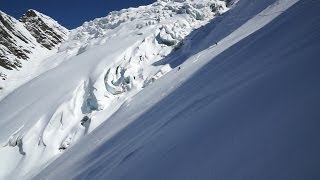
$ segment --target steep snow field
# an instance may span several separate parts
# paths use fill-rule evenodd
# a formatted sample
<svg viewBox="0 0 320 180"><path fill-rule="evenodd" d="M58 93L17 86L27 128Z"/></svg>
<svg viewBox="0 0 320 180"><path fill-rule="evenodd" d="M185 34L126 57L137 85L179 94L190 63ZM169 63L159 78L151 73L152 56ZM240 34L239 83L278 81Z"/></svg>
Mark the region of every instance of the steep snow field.
<svg viewBox="0 0 320 180"><path fill-rule="evenodd" d="M0 149L0 177L11 179L30 178L55 159L61 155L84 136L90 133L113 114L124 102L171 70L170 64L152 65L174 51L178 51L183 46L185 37L195 29L205 25L211 20L227 11L226 3L222 1L186 1L182 2L168 1L158 1L150 5L113 12L103 18L99 18L84 24L71 32L67 41L60 46L57 53L45 59L33 62L32 67L28 69L29 74L22 73L23 79L17 78L22 86L12 92L0 102L0 142L4 145Z"/></svg>
<svg viewBox="0 0 320 180"><path fill-rule="evenodd" d="M227 9L223 2L219 2L220 12L212 11L211 1L187 1L189 5L177 2L158 1L152 5L115 13L85 24L72 32L71 38L61 47L56 59L62 63L56 67L32 80L10 94L0 102L0 140L4 145L0 150L0 177L7 179L33 178L38 179L239 179L290 179L295 178L310 179L320 177L317 168L320 164L318 132L320 113L317 109L320 105L319 63L320 31L320 3L316 1L282 0L268 0L262 1L240 0L233 8L224 14ZM145 17L153 18L150 14L163 15L164 19L157 22L140 17L132 18L132 14L142 15L145 9L148 13ZM202 18L200 11L209 16ZM219 14L211 23L205 24Z"/></svg>
<svg viewBox="0 0 320 180"><path fill-rule="evenodd" d="M61 177L69 179L221 179L239 179L243 178L264 179L285 179L296 178L309 179L320 176L318 170L320 160L318 154L320 148L318 139L319 135L319 94L320 86L317 82L319 75L319 31L319 3L299 1L272 1L264 2L240 1L237 8L249 8L242 12L251 19L220 41L218 46L203 51L185 61L180 71L174 70L127 102L105 123L63 155L37 177L52 179ZM235 8L220 23L234 23L234 15L240 15ZM215 34L221 33L218 26L209 37L215 39Z"/></svg>

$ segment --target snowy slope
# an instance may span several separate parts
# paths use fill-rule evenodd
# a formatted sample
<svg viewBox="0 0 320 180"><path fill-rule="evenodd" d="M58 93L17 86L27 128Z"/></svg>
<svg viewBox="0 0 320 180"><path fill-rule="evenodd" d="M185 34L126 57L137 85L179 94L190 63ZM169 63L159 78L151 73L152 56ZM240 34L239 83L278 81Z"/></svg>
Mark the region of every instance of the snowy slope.
<svg viewBox="0 0 320 180"><path fill-rule="evenodd" d="M58 178L71 179L246 179L289 179L293 178L310 179L319 177L318 169L320 161L318 154L320 149L318 128L320 114L317 108L320 104L320 86L317 82L319 75L319 38L319 3L315 1L255 1L240 0L236 7L227 14L205 39L215 39L224 34L228 23L234 30L221 39L218 45L210 47L191 57L184 62L180 71L172 71L128 101L108 120L51 164L37 178L54 179Z"/></svg>
<svg viewBox="0 0 320 180"><path fill-rule="evenodd" d="M0 150L0 156L2 160L0 164L0 177L12 179L17 179L31 177L37 173L44 167L62 154L78 141L91 132L116 111L124 102L171 70L170 66L166 64L155 66L154 63L162 59L172 52L182 47L184 43L183 39L193 30L206 24L215 17L227 11L226 3L222 1L158 1L150 5L110 13L107 17L95 19L72 31L69 40L63 43L59 48L59 52L41 61L38 69L31 76L36 77L11 93L0 102L0 124L2 128L0 132L0 141L4 145Z"/></svg>
<svg viewBox="0 0 320 180"><path fill-rule="evenodd" d="M40 64L43 59L56 53L56 49L67 37L69 31L63 27L54 20L47 16L34 10L29 10L18 20L0 11L0 89L0 99L3 98L13 90L29 80L35 77L37 73L42 72L39 69ZM43 71L46 68L42 68Z"/></svg>
<svg viewBox="0 0 320 180"><path fill-rule="evenodd" d="M319 105L319 94L320 86L317 82L319 63L317 58L319 54L319 3L315 1L283 0L270 0L262 1L240 0L231 10L204 26L211 18L227 10L221 1L220 13L213 12L211 4L200 5L205 1L159 1L149 6L126 10L87 23L72 32L70 40L62 45L58 54L51 58L60 62L57 67L39 76L13 92L0 102L0 140L6 145L0 149L0 165L1 176L6 179L30 178L36 175L35 179L236 179L246 178L261 179L267 178L278 179L296 177L307 179L319 176L317 168L319 164L318 121L320 115L316 109ZM207 18L197 19L197 7L203 12L211 12ZM154 24L148 18L156 14ZM156 16L164 16L157 22ZM146 12L145 16L133 18Z"/></svg>

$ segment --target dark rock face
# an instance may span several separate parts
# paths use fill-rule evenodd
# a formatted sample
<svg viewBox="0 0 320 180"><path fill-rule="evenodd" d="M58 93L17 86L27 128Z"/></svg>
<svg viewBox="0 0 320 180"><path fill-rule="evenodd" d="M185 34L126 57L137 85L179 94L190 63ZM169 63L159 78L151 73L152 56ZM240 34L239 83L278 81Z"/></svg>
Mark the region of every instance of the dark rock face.
<svg viewBox="0 0 320 180"><path fill-rule="evenodd" d="M65 40L65 38L67 35L67 33L65 29L61 27L53 25L53 27L49 27L51 26L46 22L44 21L52 21L52 19L33 10L28 10L26 14L21 17L20 22L24 23L25 26L28 31L36 38L37 42L46 48L50 50L54 48L58 44Z"/></svg>
<svg viewBox="0 0 320 180"><path fill-rule="evenodd" d="M17 38L27 45L31 42L22 33L18 31L15 27L14 19L13 18L2 13L0 13L0 66L11 70L14 68L18 68L22 66L20 60L27 60L28 58L27 53L31 53L30 52L29 50L17 45ZM10 57L11 54L11 59Z"/></svg>
<svg viewBox="0 0 320 180"><path fill-rule="evenodd" d="M61 43L67 38L68 30L63 27L51 18L33 10L28 10L19 21L12 17L0 11L0 74L5 75L4 73L1 73L3 67L8 70L18 69L22 67L22 60L29 60L32 53L39 50L44 49L52 50Z"/></svg>

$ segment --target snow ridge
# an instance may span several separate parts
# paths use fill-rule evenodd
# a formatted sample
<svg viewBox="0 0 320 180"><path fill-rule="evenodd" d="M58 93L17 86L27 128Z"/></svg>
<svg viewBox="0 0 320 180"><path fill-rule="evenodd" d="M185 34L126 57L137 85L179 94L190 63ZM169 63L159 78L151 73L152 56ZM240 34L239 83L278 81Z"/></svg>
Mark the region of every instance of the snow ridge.
<svg viewBox="0 0 320 180"><path fill-rule="evenodd" d="M202 1L198 0L192 1L191 0L173 1L159 0L151 5L134 8L125 9L118 11L110 12L108 16L102 18L98 18L92 21L86 22L80 27L72 31L71 32L69 41L65 43L60 49L62 51L66 49L81 48L78 46L83 46L88 44L93 45L102 44L106 42L108 38L112 38L112 36L116 36L116 33L112 35L113 29L121 29L121 27L126 26L127 30L140 34L139 29L150 27L157 27L158 30L164 28L167 30L171 29L171 31L167 32L168 36L173 35L173 37L166 37L180 41L190 32L190 28L194 29L204 24L215 16L223 13L228 10L224 1L214 0L215 1L207 0ZM171 25L172 27L166 27L166 25Z"/></svg>

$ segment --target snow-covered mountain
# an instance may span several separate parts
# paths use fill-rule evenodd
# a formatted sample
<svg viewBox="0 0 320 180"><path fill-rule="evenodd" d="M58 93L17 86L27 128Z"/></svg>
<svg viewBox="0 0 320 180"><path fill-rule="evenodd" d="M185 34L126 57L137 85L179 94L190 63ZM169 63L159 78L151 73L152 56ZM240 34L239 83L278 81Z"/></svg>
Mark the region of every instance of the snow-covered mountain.
<svg viewBox="0 0 320 180"><path fill-rule="evenodd" d="M51 50L59 45L65 40L67 39L68 31L68 30L56 22L56 21L49 17L43 14L38 12L35 10L29 10L21 17L20 22L22 22L23 23L25 28L30 32L32 36L36 38L37 42L46 48L50 50Z"/></svg>
<svg viewBox="0 0 320 180"><path fill-rule="evenodd" d="M67 29L60 25L53 19L45 15L34 10L29 10L18 20L15 18L0 11L0 34L1 32L0 41L0 88L3 89L7 86L13 86L12 84L5 86L7 78L18 79L15 75L26 75L19 72L23 66L28 66L27 64L31 64L30 66L34 66L36 59L42 59L47 56L51 55L55 53L54 49L58 47L63 41L67 39L68 31ZM26 68L30 72L30 68Z"/></svg>
<svg viewBox="0 0 320 180"><path fill-rule="evenodd" d="M62 43L57 53L40 60L41 68L36 69L32 79L13 91L0 101L0 142L4 143L0 150L0 179L190 179L287 179L293 177L308 179L319 176L318 170L320 145L317 140L320 115L316 108L320 106L319 85L316 81L319 76L320 35L319 12L320 3L316 1L284 0L253 1L249 0L228 1L208 0L159 0L150 5L113 12L107 16L85 23L80 27L71 31L68 40Z"/></svg>
<svg viewBox="0 0 320 180"><path fill-rule="evenodd" d="M173 51L178 52L180 48L191 43L186 37L194 30L206 24L227 11L226 2L222 1L201 0L195 1L166 1L160 0L150 5L127 9L116 12L111 12L108 16L85 22L82 26L71 31L68 40L62 43L57 53L45 58L39 58L37 69L33 69L28 82L24 80L25 84L11 93L2 100L0 106L0 124L6 127L0 133L0 140L4 146L0 151L1 158L9 159L11 163L0 164L2 176L13 178L30 177L36 174L46 165L58 157L71 146L95 129L121 107L123 103L170 71L172 67L167 63L162 64L162 60ZM34 22L33 16L40 13L27 13L21 20L32 34L39 34L37 30L33 30L29 24ZM21 112L12 114L11 104L22 110ZM14 97L15 92L24 97ZM38 27L43 27L41 22L37 22ZM12 97L20 99L12 102ZM42 19L46 19L44 15L41 15ZM12 80L8 79L9 86ZM37 39L42 44L42 40Z"/></svg>

